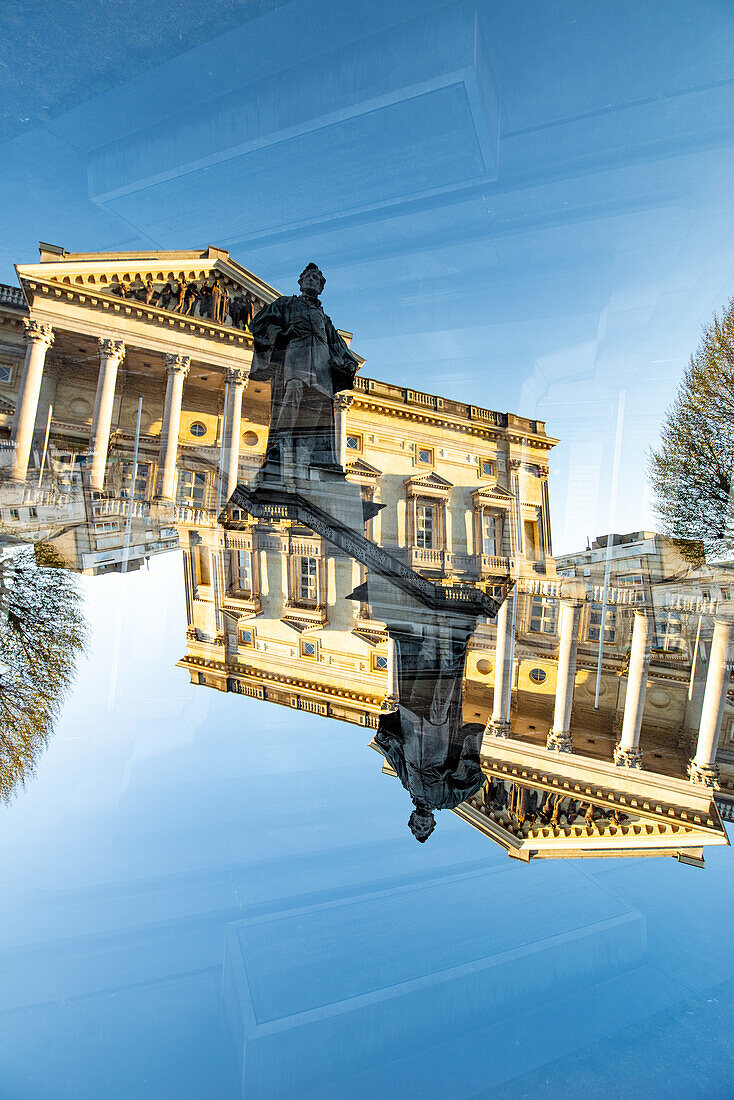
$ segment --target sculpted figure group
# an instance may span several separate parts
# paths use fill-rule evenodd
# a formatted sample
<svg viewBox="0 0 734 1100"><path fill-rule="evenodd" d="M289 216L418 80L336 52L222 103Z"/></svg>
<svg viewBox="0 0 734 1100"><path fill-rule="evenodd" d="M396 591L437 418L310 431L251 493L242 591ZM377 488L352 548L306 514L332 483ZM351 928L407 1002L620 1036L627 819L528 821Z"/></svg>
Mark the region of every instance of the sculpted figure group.
<svg viewBox="0 0 734 1100"><path fill-rule="evenodd" d="M555 828L565 825L579 825L583 823L588 828L610 824L621 824L628 820L628 816L616 808L608 809L568 797L562 792L546 792L511 783L508 789L502 780L491 778L483 790L484 805L489 809L506 810L516 828L525 825L549 825Z"/></svg>
<svg viewBox="0 0 734 1100"><path fill-rule="evenodd" d="M254 314L263 304L249 290L232 296L228 286L216 275L210 284L208 280L198 283L193 280L189 281L182 275L177 278L170 278L159 291L152 278L148 277L142 286L137 286L121 281L112 288L112 293L124 299L140 301L181 315L198 316L222 324L228 324L243 330L247 329Z"/></svg>

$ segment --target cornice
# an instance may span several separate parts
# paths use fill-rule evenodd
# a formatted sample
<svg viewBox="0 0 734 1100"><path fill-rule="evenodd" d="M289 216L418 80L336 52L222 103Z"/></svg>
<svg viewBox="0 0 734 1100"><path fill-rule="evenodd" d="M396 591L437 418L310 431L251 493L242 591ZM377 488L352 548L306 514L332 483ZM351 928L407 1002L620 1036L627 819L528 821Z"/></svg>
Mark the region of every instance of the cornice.
<svg viewBox="0 0 734 1100"><path fill-rule="evenodd" d="M529 432L519 432L515 429L496 426L485 426L482 422L457 419L456 413L443 415L439 412L429 413L417 406L406 406L391 402L387 399L370 396L363 391L357 391L351 411L362 410L419 424L431 425L444 430L448 429L458 433L486 440L499 441L508 441L520 445L529 441L536 448L549 451L559 442L554 438Z"/></svg>
<svg viewBox="0 0 734 1100"><path fill-rule="evenodd" d="M177 662L178 667L198 669L207 669L228 677L266 684L271 684L294 690L309 691L316 695L327 696L331 699L340 700L361 704L366 708L373 707L378 711L383 696L371 695L339 687L335 685L329 685L302 678L290 677L280 673L266 671L255 666L233 666L226 663L188 654Z"/></svg>

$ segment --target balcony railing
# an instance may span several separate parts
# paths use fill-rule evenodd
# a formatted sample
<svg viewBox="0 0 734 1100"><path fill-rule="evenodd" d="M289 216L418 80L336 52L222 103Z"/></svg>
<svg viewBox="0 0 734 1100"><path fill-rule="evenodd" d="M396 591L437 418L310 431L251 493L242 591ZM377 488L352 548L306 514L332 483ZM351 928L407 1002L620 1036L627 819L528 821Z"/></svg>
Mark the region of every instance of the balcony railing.
<svg viewBox="0 0 734 1100"><path fill-rule="evenodd" d="M22 309L26 309L26 302L23 293L21 289L10 285L0 284L0 305L9 305L16 308Z"/></svg>

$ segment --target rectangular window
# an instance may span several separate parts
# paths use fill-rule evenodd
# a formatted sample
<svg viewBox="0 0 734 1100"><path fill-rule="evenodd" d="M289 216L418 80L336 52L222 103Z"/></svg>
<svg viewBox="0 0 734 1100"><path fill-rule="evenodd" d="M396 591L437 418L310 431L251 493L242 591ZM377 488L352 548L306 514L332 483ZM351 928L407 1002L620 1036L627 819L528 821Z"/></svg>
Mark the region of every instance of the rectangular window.
<svg viewBox="0 0 734 1100"><path fill-rule="evenodd" d="M20 516L19 509L17 508L10 508L10 515L11 519L15 520L19 520Z"/></svg>
<svg viewBox="0 0 734 1100"><path fill-rule="evenodd" d="M380 654L374 656L373 663L373 667L375 671L387 671L388 665L388 656Z"/></svg>
<svg viewBox="0 0 734 1100"><path fill-rule="evenodd" d="M602 617L602 602L591 602L590 607L590 611L588 633L588 640L598 642L600 636ZM605 643L613 643L615 639L616 629L616 607L607 604L604 634L604 639Z"/></svg>
<svg viewBox="0 0 734 1100"><path fill-rule="evenodd" d="M678 652L684 648L682 617L680 613L669 612L660 616L656 616L655 628L657 637L656 642L657 646L667 652Z"/></svg>
<svg viewBox="0 0 734 1100"><path fill-rule="evenodd" d="M12 381L13 369L12 365L6 364L0 364L0 383L9 383Z"/></svg>
<svg viewBox="0 0 734 1100"><path fill-rule="evenodd" d="M29 518L34 519L38 519L38 514L36 506L29 506Z"/></svg>
<svg viewBox="0 0 734 1100"><path fill-rule="evenodd" d="M538 527L537 522L530 520L524 520L524 527L525 555L528 561L536 561L538 557Z"/></svg>
<svg viewBox="0 0 734 1100"><path fill-rule="evenodd" d="M483 511L482 516L482 554L490 556L497 556L499 552L498 527L497 517L487 511Z"/></svg>
<svg viewBox="0 0 734 1100"><path fill-rule="evenodd" d="M535 595L531 600L531 608L529 629L533 632L544 634L556 634L557 607L556 602L545 597Z"/></svg>
<svg viewBox="0 0 734 1100"><path fill-rule="evenodd" d="M211 579L210 556L208 548L198 544L195 548L196 574L196 582L198 586L211 586Z"/></svg>
<svg viewBox="0 0 734 1100"><path fill-rule="evenodd" d="M730 589L727 587L722 587L721 592L721 597L725 600L729 600L730 596Z"/></svg>
<svg viewBox="0 0 734 1100"><path fill-rule="evenodd" d="M146 499L150 467L150 463L138 463L136 471L135 485L133 499L138 500L144 500ZM133 462L123 462L121 470L121 497L124 499L129 499Z"/></svg>
<svg viewBox="0 0 734 1100"><path fill-rule="evenodd" d="M300 562L299 585L299 595L301 600L316 603L318 599L318 562L316 558L310 557L301 557Z"/></svg>
<svg viewBox="0 0 734 1100"><path fill-rule="evenodd" d="M239 632L239 640L241 645L252 646L254 645L254 631L251 629L241 629Z"/></svg>
<svg viewBox="0 0 734 1100"><path fill-rule="evenodd" d="M350 433L346 437L346 444L347 450L354 451L360 451L362 448L362 438L360 434Z"/></svg>
<svg viewBox="0 0 734 1100"><path fill-rule="evenodd" d="M428 448L418 448L416 455L417 461L422 464L433 464L433 450Z"/></svg>
<svg viewBox="0 0 734 1100"><path fill-rule="evenodd" d="M428 504L416 504L416 547L424 549L431 549L435 548L435 509L434 505Z"/></svg>
<svg viewBox="0 0 734 1100"><path fill-rule="evenodd" d="M181 469L178 474L177 494L176 501L179 505L189 506L199 508L204 506L206 483L206 474L190 470Z"/></svg>
<svg viewBox="0 0 734 1100"><path fill-rule="evenodd" d="M234 553L234 576L233 578L236 588L240 593L251 594L253 590L252 573L252 556L250 550L236 550Z"/></svg>
<svg viewBox="0 0 734 1100"><path fill-rule="evenodd" d="M493 477L495 473L495 467L494 462L488 459L482 459L480 463L481 473L481 477Z"/></svg>
<svg viewBox="0 0 734 1100"><path fill-rule="evenodd" d="M309 641L303 641L302 644L302 656L312 658L316 656L316 646L315 642Z"/></svg>
<svg viewBox="0 0 734 1100"><path fill-rule="evenodd" d="M621 587L633 587L642 586L643 582L643 578L641 573L630 573L618 576L617 581L617 585Z"/></svg>

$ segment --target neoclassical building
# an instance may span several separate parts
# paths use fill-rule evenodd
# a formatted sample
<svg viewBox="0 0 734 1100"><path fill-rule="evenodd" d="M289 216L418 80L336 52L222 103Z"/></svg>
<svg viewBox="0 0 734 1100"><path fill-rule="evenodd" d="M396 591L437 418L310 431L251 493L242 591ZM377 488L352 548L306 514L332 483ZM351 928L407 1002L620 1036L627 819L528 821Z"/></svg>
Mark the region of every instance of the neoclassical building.
<svg viewBox="0 0 734 1100"><path fill-rule="evenodd" d="M181 662L193 682L372 727L385 698L395 694L389 638L368 604L346 598L364 578L361 566L294 521L254 519L227 530L217 519L237 483L251 480L263 460L270 413L269 385L247 382L253 353L247 312L279 294L220 249L148 253L78 254L41 244L39 263L18 265L19 288L0 288L0 432L4 436L0 518L4 535L66 541L69 565L95 573L123 567L178 543L183 555L187 624L186 653ZM496 618L479 625L467 652L464 719L486 723L486 767L508 795L461 813L513 852L615 852L626 828L630 847L653 854L695 852L723 837L712 793L719 771L719 800L734 800L734 769L718 751L718 729L729 722L728 675L712 676L714 641L727 660L731 634L722 599L698 600L691 612L703 620L698 653L684 630L680 648L660 651L651 644L650 608L631 585L604 589L595 576L559 577L552 545L547 459L555 443L544 423L373 379L360 372L352 391L338 395L334 417L339 459L364 499L383 506L366 525L367 536L416 571L442 585L495 588L498 575L512 578L512 593ZM547 818L545 846L517 839L530 825L514 816L523 783L537 793L576 788L580 767L588 779L576 800L585 824ZM572 830L574 844L557 844L559 828ZM617 817L596 812L614 803ZM688 757L694 757L693 779L687 779Z"/></svg>

